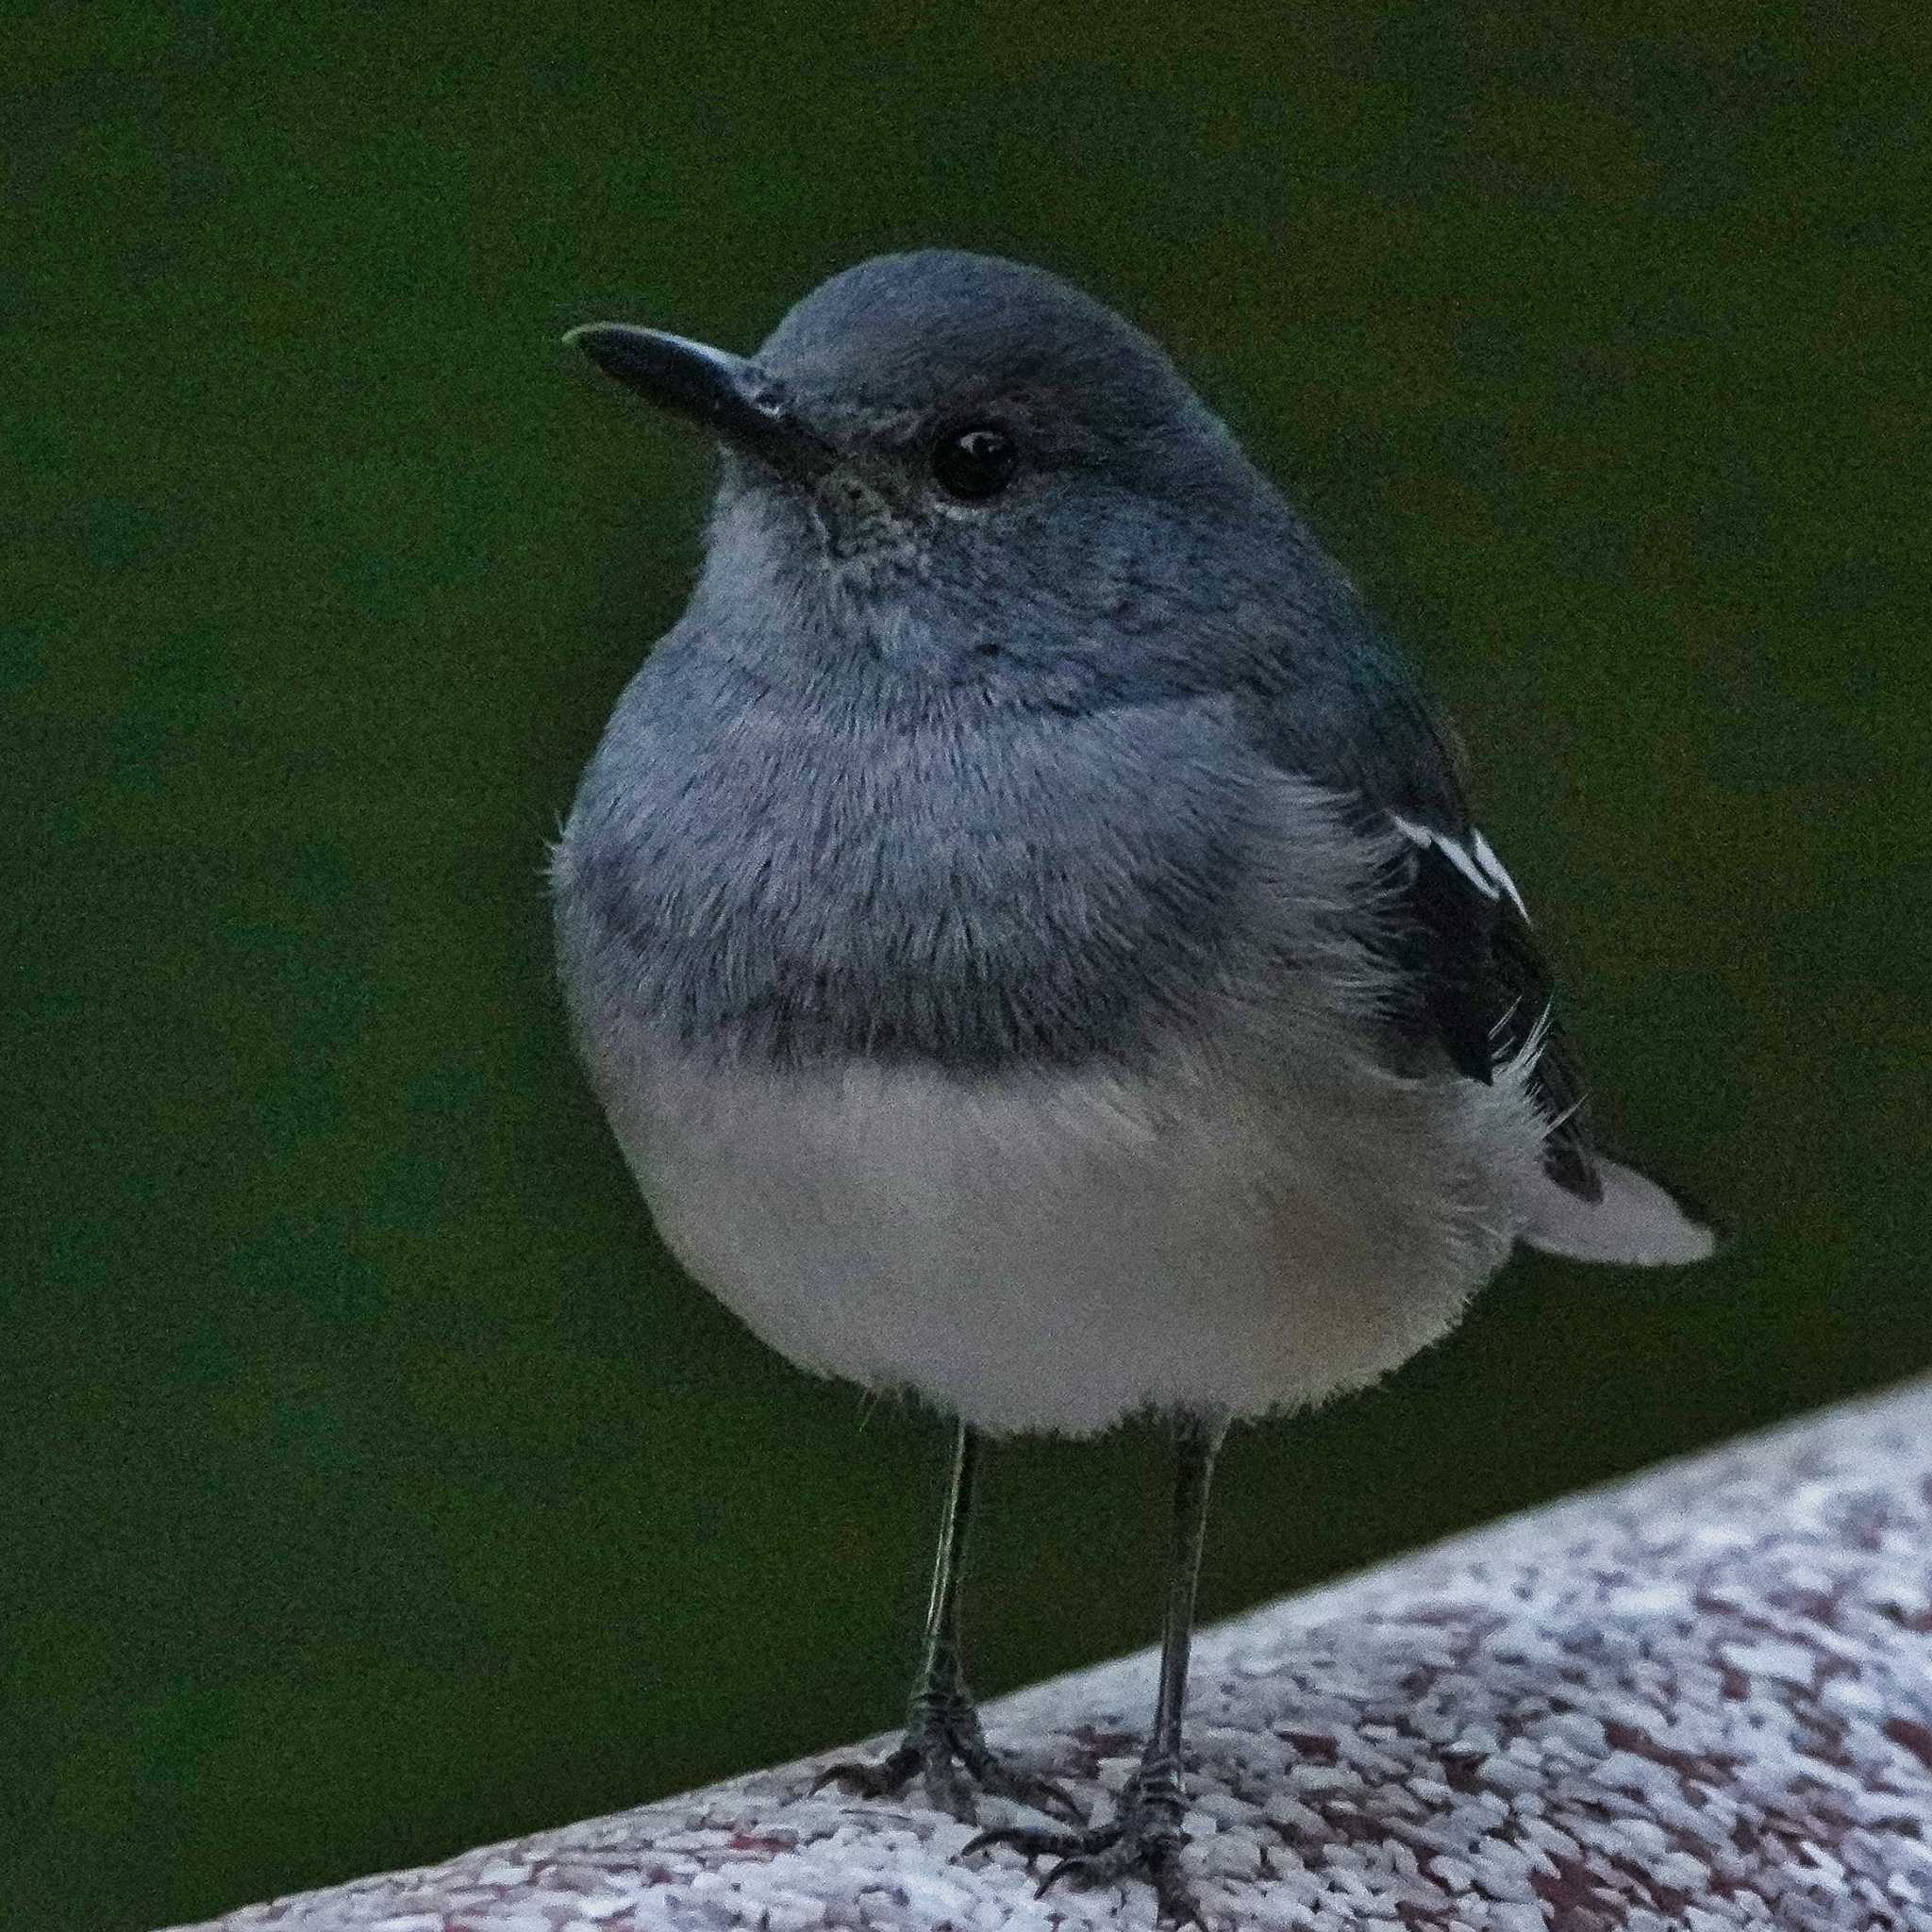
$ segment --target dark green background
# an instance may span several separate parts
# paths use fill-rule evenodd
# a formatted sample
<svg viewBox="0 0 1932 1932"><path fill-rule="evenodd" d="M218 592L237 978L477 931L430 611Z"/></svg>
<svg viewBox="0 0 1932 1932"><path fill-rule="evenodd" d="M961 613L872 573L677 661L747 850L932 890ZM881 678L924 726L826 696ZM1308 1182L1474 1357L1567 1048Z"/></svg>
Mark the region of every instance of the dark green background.
<svg viewBox="0 0 1932 1932"><path fill-rule="evenodd" d="M1034 7L536 9L120 5L11 12L0 318L5 464L5 1091L0 1917L24 1928L149 1926L625 1805L883 1726L895 1713L935 1482L933 1424L791 1374L669 1269L572 1062L550 975L542 851L621 681L681 603L708 489L706 453L566 367L558 328L611 310L749 347L820 276L879 247L939 240L1007 250L1071 272L1166 338L1414 645L1471 733L1491 834L1535 901L1615 1130L1725 1207L1745 1236L1719 1269L1660 1281L1523 1261L1452 1342L1331 1414L1241 1434L1228 1456L1204 1591L1210 1614L1932 1362L1924 1278L1925 935L1924 258L1904 237L1927 202L1925 77L1902 60L1917 12L1835 14L1816 44L1757 5L1497 10L1257 6L1203 25L1166 4L1054 20ZM992 1690L1136 1645L1152 1632L1158 1445L1134 1434L1000 1458L977 1591L978 1678Z"/></svg>

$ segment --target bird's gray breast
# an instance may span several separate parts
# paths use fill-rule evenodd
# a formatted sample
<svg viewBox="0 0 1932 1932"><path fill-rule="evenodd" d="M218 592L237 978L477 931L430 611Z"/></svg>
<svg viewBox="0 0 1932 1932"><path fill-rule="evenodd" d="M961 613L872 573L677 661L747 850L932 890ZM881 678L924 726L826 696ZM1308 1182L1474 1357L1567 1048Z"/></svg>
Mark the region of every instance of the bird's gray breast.
<svg viewBox="0 0 1932 1932"><path fill-rule="evenodd" d="M566 975L586 1031L640 1022L692 1049L790 1065L851 1054L966 1070L1133 1057L1153 1030L1181 1024L1225 967L1253 807L1250 777L1216 739L1217 721L1203 703L1124 706L1075 715L999 712L970 693L908 705L811 703L809 694L687 675L653 661L629 690L588 774L558 855L558 922Z"/></svg>

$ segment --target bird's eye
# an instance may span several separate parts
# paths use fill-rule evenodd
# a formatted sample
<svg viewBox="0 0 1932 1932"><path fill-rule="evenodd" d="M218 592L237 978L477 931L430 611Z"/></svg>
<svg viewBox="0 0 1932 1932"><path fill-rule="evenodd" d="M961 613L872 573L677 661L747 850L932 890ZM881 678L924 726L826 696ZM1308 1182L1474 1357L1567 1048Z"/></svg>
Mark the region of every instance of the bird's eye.
<svg viewBox="0 0 1932 1932"><path fill-rule="evenodd" d="M1018 454L1012 438L1004 430L988 425L974 425L942 432L934 446L931 458L932 473L941 487L954 497L967 501L980 501L995 495L1007 486L1017 469Z"/></svg>

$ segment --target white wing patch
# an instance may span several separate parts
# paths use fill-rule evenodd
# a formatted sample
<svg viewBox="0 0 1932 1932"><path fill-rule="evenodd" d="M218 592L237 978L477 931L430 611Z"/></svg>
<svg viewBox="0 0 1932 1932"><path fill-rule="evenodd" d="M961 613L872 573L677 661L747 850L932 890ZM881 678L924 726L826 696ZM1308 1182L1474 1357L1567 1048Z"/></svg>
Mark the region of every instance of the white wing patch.
<svg viewBox="0 0 1932 1932"><path fill-rule="evenodd" d="M1397 830L1418 847L1437 849L1483 896L1499 901L1506 895L1527 924L1529 917L1524 900L1482 832L1474 829L1469 846L1443 831L1418 823L1392 811L1387 816Z"/></svg>
<svg viewBox="0 0 1932 1932"><path fill-rule="evenodd" d="M1510 876L1480 830L1473 830L1473 852L1476 862L1511 901L1526 924L1530 921L1526 905Z"/></svg>

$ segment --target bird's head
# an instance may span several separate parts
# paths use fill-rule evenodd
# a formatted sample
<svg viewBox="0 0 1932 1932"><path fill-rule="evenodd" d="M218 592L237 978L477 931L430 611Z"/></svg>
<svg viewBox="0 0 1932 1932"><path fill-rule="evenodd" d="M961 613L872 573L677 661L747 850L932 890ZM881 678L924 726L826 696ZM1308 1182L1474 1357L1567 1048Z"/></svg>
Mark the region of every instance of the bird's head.
<svg viewBox="0 0 1932 1932"><path fill-rule="evenodd" d="M708 427L726 452L699 605L712 624L781 612L832 647L865 650L907 677L1039 697L1135 674L1138 640L1158 659L1183 632L1200 642L1246 581L1279 569L1291 518L1225 430L1149 337L1057 275L961 251L930 250L874 258L833 277L801 301L749 359L650 328L588 324L570 338L605 371L657 404Z"/></svg>

